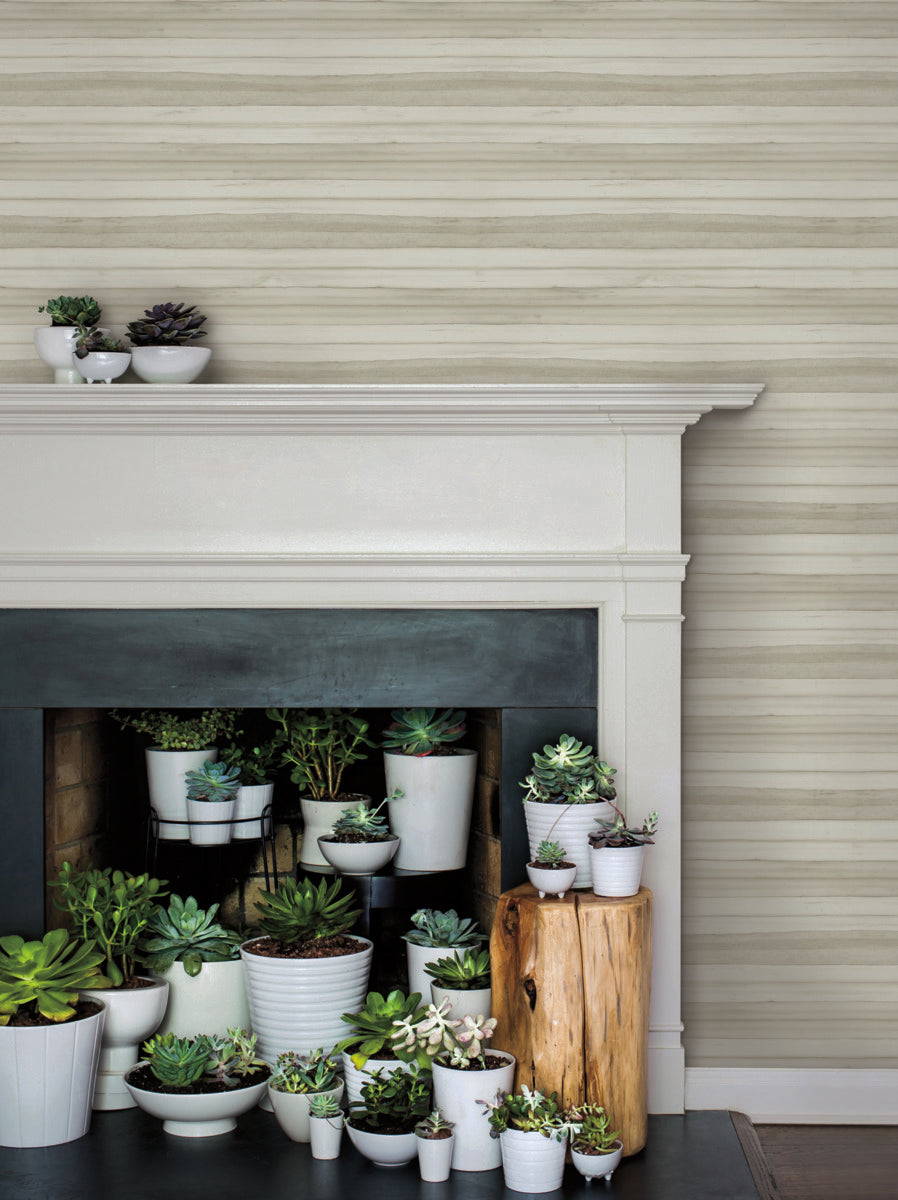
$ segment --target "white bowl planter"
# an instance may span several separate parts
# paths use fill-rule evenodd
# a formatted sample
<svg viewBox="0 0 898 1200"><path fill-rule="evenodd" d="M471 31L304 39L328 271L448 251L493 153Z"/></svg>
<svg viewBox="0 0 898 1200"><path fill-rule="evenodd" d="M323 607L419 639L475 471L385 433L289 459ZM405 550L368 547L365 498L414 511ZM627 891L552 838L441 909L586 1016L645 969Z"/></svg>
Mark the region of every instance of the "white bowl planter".
<svg viewBox="0 0 898 1200"><path fill-rule="evenodd" d="M389 802L390 827L402 839L395 861L396 867L405 870L435 871L460 869L465 866L477 767L477 751L463 749L454 755L414 757L387 749L383 752L387 795L399 788L404 796Z"/></svg>
<svg viewBox="0 0 898 1200"><path fill-rule="evenodd" d="M93 1097L106 1010L101 1001L100 1010L94 1015L45 1027L0 1026L0 1146L18 1148L51 1146L75 1140L87 1134L91 1122Z"/></svg>
<svg viewBox="0 0 898 1200"><path fill-rule="evenodd" d="M405 1134L394 1134L376 1133L354 1128L351 1124L347 1124L346 1129L350 1140L358 1151L376 1165L392 1167L405 1165L417 1157L417 1135L413 1132Z"/></svg>
<svg viewBox="0 0 898 1200"><path fill-rule="evenodd" d="M498 1168L502 1159L500 1141L490 1138L490 1127L486 1116L477 1101L481 1099L492 1100L498 1091L512 1093L516 1063L514 1056L507 1052L490 1050L486 1053L504 1059L503 1066L486 1071L453 1069L435 1061L433 1065L434 1093L434 1107L438 1108L445 1118L454 1124L455 1142L452 1165L453 1169L465 1171L483 1171Z"/></svg>
<svg viewBox="0 0 898 1200"><path fill-rule="evenodd" d="M342 1113L332 1117L316 1117L310 1114L309 1118L310 1134L310 1145L312 1157L318 1160L332 1160L339 1157L340 1148L344 1125L344 1118Z"/></svg>
<svg viewBox="0 0 898 1200"><path fill-rule="evenodd" d="M195 1037L202 1033L224 1035L232 1028L242 1028L251 1031L251 1021L244 980L244 968L240 959L229 961L203 963L199 974L191 976L186 973L183 963L177 961L164 971L158 972L158 977L166 981L169 987L168 1000L163 1020L156 1030L160 1033L172 1032L181 1037Z"/></svg>
<svg viewBox="0 0 898 1200"><path fill-rule="evenodd" d="M588 1182L595 1178L604 1178L606 1182L611 1180L614 1170L619 1166L622 1156L622 1143L618 1139L615 1150L600 1154L589 1154L571 1149L572 1162L576 1169Z"/></svg>
<svg viewBox="0 0 898 1200"><path fill-rule="evenodd" d="M201 769L205 761L216 762L218 758L217 747L211 746L198 750L165 750L157 745L146 749L146 762L150 804L159 818L159 839L164 840L188 840L190 831L187 813L187 790L186 771Z"/></svg>
<svg viewBox="0 0 898 1200"><path fill-rule="evenodd" d="M229 843L231 838L231 823L235 806L235 799L210 801L195 799L187 799L187 813L189 824L189 840L192 845L219 845Z"/></svg>
<svg viewBox="0 0 898 1200"><path fill-rule="evenodd" d="M447 1018L462 1017L469 1014L476 1016L481 1014L486 1018L491 1017L491 988L471 989L446 989L431 981L430 988L433 1003L438 1006L445 998L450 1003L446 1014Z"/></svg>
<svg viewBox="0 0 898 1200"><path fill-rule="evenodd" d="M577 866L573 888L587 888L591 884L588 835L597 830L596 819L612 819L614 812L610 805L602 801L578 805L545 803L540 801L526 801L523 806L529 844L530 860L535 860L539 844L544 840L555 841L564 846L566 859Z"/></svg>
<svg viewBox="0 0 898 1200"><path fill-rule="evenodd" d="M38 355L43 362L54 370L55 375L54 382L58 384L83 384L84 378L73 365L72 360L76 340L80 333L78 326L50 326L38 326L34 330L34 344Z"/></svg>
<svg viewBox="0 0 898 1200"><path fill-rule="evenodd" d="M131 360L131 352L123 351L91 351L85 356L80 358L73 352L72 361L77 372L90 384L101 379L107 384L111 384L112 380L123 374L127 369Z"/></svg>
<svg viewBox="0 0 898 1200"><path fill-rule="evenodd" d="M367 875L372 874L386 866L395 855L401 839L392 834L389 838L378 841L351 843L335 841L326 836L317 839L320 850L327 862L343 875Z"/></svg>
<svg viewBox="0 0 898 1200"><path fill-rule="evenodd" d="M204 370L211 355L211 348L189 345L175 345L171 346L134 346L131 353L132 357L131 365L138 378L149 383L161 383L180 384L193 382Z"/></svg>
<svg viewBox="0 0 898 1200"><path fill-rule="evenodd" d="M80 995L105 1004L106 1012L93 1106L98 1111L118 1110L133 1107L134 1101L123 1080L124 1073L137 1062L140 1044L155 1032L163 1018L166 1008L169 990L167 981L146 976L149 986L138 988L82 989Z"/></svg>
<svg viewBox="0 0 898 1200"><path fill-rule="evenodd" d="M482 945L486 938L479 938L463 945L451 946L423 946L404 937L406 944L409 993L419 992L425 999L430 993L431 978L423 968L444 958L451 958L456 951L462 953L468 949L477 948Z"/></svg>
<svg viewBox="0 0 898 1200"><path fill-rule="evenodd" d="M603 847L590 849L591 863L592 890L596 895L604 897L624 897L636 895L639 890L645 849L644 845L627 847Z"/></svg>
<svg viewBox="0 0 898 1200"><path fill-rule="evenodd" d="M416 1135L418 1160L421 1178L423 1182L443 1182L449 1179L455 1141L454 1133L446 1138L426 1138Z"/></svg>
<svg viewBox="0 0 898 1200"><path fill-rule="evenodd" d="M168 1094L145 1091L130 1082L138 1066L144 1065L138 1062L125 1074L124 1084L133 1098L133 1103L152 1116L162 1119L164 1131L175 1136L194 1138L215 1136L229 1132L236 1127L236 1118L256 1106L267 1089L267 1079L244 1088L237 1087L224 1092L197 1095L185 1094Z"/></svg>
<svg viewBox="0 0 898 1200"><path fill-rule="evenodd" d="M567 868L555 869L535 866L529 862L526 867L528 877L531 883L537 890L541 898L547 895L554 895L562 898L573 885L577 874L576 865Z"/></svg>
<svg viewBox="0 0 898 1200"><path fill-rule="evenodd" d="M505 1130L499 1136L505 1185L509 1190L536 1194L558 1190L561 1186L564 1170L567 1139L557 1142L554 1137L546 1138L541 1133L516 1130Z"/></svg>
<svg viewBox="0 0 898 1200"><path fill-rule="evenodd" d="M363 1067L359 1068L353 1062L349 1052L343 1051L341 1056L347 1103L359 1103L362 1098L362 1089L372 1077L375 1071L380 1070L389 1073L398 1069L410 1073L413 1065L396 1059L385 1059L369 1058Z"/></svg>
<svg viewBox="0 0 898 1200"><path fill-rule="evenodd" d="M253 785L242 785L238 791L234 812L231 836L233 840L250 840L270 836L271 818L267 817L264 822L264 829L262 822L263 811L272 801L274 786L273 782Z"/></svg>
<svg viewBox="0 0 898 1200"><path fill-rule="evenodd" d="M281 1129L293 1142L306 1143L310 1142L310 1124L309 1105L312 1095L322 1095L331 1096L339 1103L341 1099L344 1086L342 1082L334 1088L320 1093L289 1093L272 1087L269 1080L268 1094L271 1107Z"/></svg>

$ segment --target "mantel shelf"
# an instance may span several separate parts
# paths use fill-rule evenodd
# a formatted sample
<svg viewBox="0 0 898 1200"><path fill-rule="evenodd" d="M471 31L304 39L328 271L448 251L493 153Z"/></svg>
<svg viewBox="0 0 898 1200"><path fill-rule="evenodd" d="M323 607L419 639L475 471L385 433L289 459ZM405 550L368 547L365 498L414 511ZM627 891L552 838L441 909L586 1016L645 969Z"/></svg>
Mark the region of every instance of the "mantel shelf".
<svg viewBox="0 0 898 1200"><path fill-rule="evenodd" d="M158 385L136 384L55 385L49 384L0 384L0 431L8 433L55 434L119 433L138 434L268 434L275 433L452 435L626 433L680 433L712 409L742 409L750 407L764 386L755 384L463 385L255 385L227 384Z"/></svg>

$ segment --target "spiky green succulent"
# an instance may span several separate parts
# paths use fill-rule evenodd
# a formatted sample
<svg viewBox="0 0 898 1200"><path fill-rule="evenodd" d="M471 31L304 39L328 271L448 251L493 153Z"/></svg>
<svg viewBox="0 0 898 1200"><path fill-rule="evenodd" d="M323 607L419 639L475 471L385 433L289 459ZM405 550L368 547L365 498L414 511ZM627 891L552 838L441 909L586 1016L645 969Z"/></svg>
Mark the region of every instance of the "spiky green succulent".
<svg viewBox="0 0 898 1200"><path fill-rule="evenodd" d="M48 300L46 305L38 308L39 312L46 312L51 319L51 326L71 326L92 327L97 325L101 318L101 309L98 303L93 297L86 295L82 297L61 296Z"/></svg>
<svg viewBox="0 0 898 1200"><path fill-rule="evenodd" d="M230 801L235 798L240 786L240 769L230 767L227 763L206 761L199 770L189 770L185 772L188 799L216 802Z"/></svg>
<svg viewBox="0 0 898 1200"><path fill-rule="evenodd" d="M85 358L90 352L107 352L122 353L127 352L123 342L118 338L105 334L98 329L82 328L81 332L75 342L75 355L79 358Z"/></svg>
<svg viewBox="0 0 898 1200"><path fill-rule="evenodd" d="M207 331L198 328L207 320L206 316L195 311L196 305L185 309L183 303L164 302L144 311L144 317L129 323L127 329L132 344L136 346L161 346L185 344L205 336Z"/></svg>
<svg viewBox="0 0 898 1200"><path fill-rule="evenodd" d="M332 1094L322 1095L310 1095L309 1104L309 1116L317 1118L333 1118L339 1116L342 1111L336 1099Z"/></svg>
<svg viewBox="0 0 898 1200"><path fill-rule="evenodd" d="M142 1057L148 1063L153 1074L161 1083L171 1087L186 1087L195 1082L203 1075L210 1055L210 1040L204 1034L196 1038L178 1037L172 1033L154 1035L143 1044Z"/></svg>
<svg viewBox="0 0 898 1200"><path fill-rule="evenodd" d="M555 868L565 861L565 849L557 842L552 842L544 840L539 843L534 861L539 867Z"/></svg>
<svg viewBox="0 0 898 1200"><path fill-rule="evenodd" d="M226 928L214 920L220 906L214 902L207 911L199 908L197 900L190 895L185 902L179 895L172 895L167 911L158 906L150 919L140 945L140 961L154 972L165 971L176 961L182 962L186 975L193 977L199 974L204 962L219 962L239 959L240 934Z"/></svg>
<svg viewBox="0 0 898 1200"><path fill-rule="evenodd" d="M488 950L466 949L462 955L457 951L450 957L446 957L424 966L424 972L431 977L438 986L450 990L475 990L490 987L490 958Z"/></svg>
<svg viewBox="0 0 898 1200"><path fill-rule="evenodd" d="M397 789L374 809L370 808L363 802L351 808L345 809L332 827L329 835L333 840L343 842L369 842L384 841L391 836L386 816L380 815L380 811L386 803L393 799L401 798L404 793Z"/></svg>
<svg viewBox="0 0 898 1200"><path fill-rule="evenodd" d="M616 794L612 779L617 771L595 756L592 747L567 734L563 734L555 745L545 744L542 753L534 752L532 770L521 785L525 790L524 800L560 804L581 804L613 799Z"/></svg>
<svg viewBox="0 0 898 1200"><path fill-rule="evenodd" d="M423 757L431 753L437 746L450 744L460 739L465 731L465 715L463 711L446 709L438 715L435 708L409 708L392 710L392 723L383 734L382 746L386 749L395 749L406 755Z"/></svg>
<svg viewBox="0 0 898 1200"><path fill-rule="evenodd" d="M42 1016L54 1022L64 1022L74 1016L79 988L103 988L111 986L111 981L99 972L104 956L92 940L84 942L70 942L68 932L62 928L46 933L41 940L25 941L20 935L10 935L0 938L0 1026L6 1025L22 1006L32 1004Z"/></svg>
<svg viewBox="0 0 898 1200"><path fill-rule="evenodd" d="M265 892L255 906L259 913L258 924L263 934L278 942L292 944L316 940L346 932L360 915L360 910L352 908L354 893L342 894L342 880L337 878L330 883L323 878L317 886L306 877L298 882L289 877L278 885L275 892Z"/></svg>
<svg viewBox="0 0 898 1200"><path fill-rule="evenodd" d="M433 947L444 947L478 945L484 939L477 922L468 918L460 918L454 909L443 911L428 909L420 909L412 915L411 921L416 928L404 935L406 941L419 945Z"/></svg>

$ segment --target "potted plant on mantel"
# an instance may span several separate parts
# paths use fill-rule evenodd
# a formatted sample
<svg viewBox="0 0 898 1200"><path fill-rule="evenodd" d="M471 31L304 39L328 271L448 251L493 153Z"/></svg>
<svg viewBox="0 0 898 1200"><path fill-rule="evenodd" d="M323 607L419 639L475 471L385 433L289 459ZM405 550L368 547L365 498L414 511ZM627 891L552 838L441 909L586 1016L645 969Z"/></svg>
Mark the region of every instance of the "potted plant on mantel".
<svg viewBox="0 0 898 1200"><path fill-rule="evenodd" d="M569 1113L558 1105L556 1092L547 1096L524 1085L519 1094L498 1094L493 1102L481 1101L489 1121L491 1136L500 1140L505 1186L510 1190L535 1194L555 1191L560 1188L563 1176L568 1137L577 1128Z"/></svg>
<svg viewBox="0 0 898 1200"><path fill-rule="evenodd" d="M124 373L130 364L131 355L121 340L101 330L94 328L81 328L75 341L72 362L79 374L90 384L101 378L107 385Z"/></svg>
<svg viewBox="0 0 898 1200"><path fill-rule="evenodd" d="M352 808L344 810L329 832L316 840L326 861L343 875L370 875L383 868L395 855L400 842L395 833L391 833L385 816L379 815L382 807L402 794L394 791L374 809L363 802Z"/></svg>
<svg viewBox="0 0 898 1200"><path fill-rule="evenodd" d="M361 1101L350 1104L346 1128L350 1140L357 1150L377 1166L401 1166L417 1157L416 1124L431 1111L431 1080L416 1068L409 1072L396 1069L389 1073L379 1070L363 1085Z"/></svg>
<svg viewBox="0 0 898 1200"><path fill-rule="evenodd" d="M454 909L443 911L431 909L419 909L410 918L415 928L402 936L406 946L409 989L426 995L429 991L429 978L424 968L444 956L443 951L478 947L486 940L477 922L470 918L460 918Z"/></svg>
<svg viewBox="0 0 898 1200"><path fill-rule="evenodd" d="M391 825L401 839L395 862L397 868L421 871L456 870L465 866L477 767L477 752L454 745L466 732L464 711L447 709L439 713L433 708L405 708L392 711L392 722L382 736L384 766L387 792L401 792L401 800L390 806Z"/></svg>
<svg viewBox="0 0 898 1200"><path fill-rule="evenodd" d="M574 882L577 870L576 864L567 861L565 849L559 843L543 840L539 845L533 861L529 862L526 867L529 880L537 890L541 899L548 894L563 898Z"/></svg>
<svg viewBox="0 0 898 1200"><path fill-rule="evenodd" d="M311 1055L298 1055L289 1051L279 1055L276 1064L277 1069L268 1082L269 1099L276 1118L281 1128L290 1139L299 1143L308 1143L310 1139L309 1113L311 1098L318 1096L330 1097L339 1105L345 1085L337 1073L337 1062L320 1047Z"/></svg>
<svg viewBox="0 0 898 1200"><path fill-rule="evenodd" d="M206 316L196 311L196 305L185 309L183 302L176 304L170 301L155 305L144 312L144 316L128 324L127 331L133 347L131 366L138 378L149 383L191 383L199 376L207 364L211 355L210 348L194 345L197 340L206 336L207 331L198 328L207 320Z"/></svg>
<svg viewBox="0 0 898 1200"><path fill-rule="evenodd" d="M240 783L239 770L224 763L205 761L199 769L186 772L187 792L187 811L189 826L189 839L192 845L219 845L229 843L231 835L231 825Z"/></svg>
<svg viewBox="0 0 898 1200"><path fill-rule="evenodd" d="M650 813L640 828L628 828L623 813L612 803L615 814L613 821L598 820L599 829L589 835L592 887L594 894L604 897L623 897L637 895L640 886L645 844L653 844L653 836L657 830L659 817L657 812Z"/></svg>
<svg viewBox="0 0 898 1200"><path fill-rule="evenodd" d="M96 328L101 318L101 308L93 297L85 295L81 297L61 296L48 300L46 306L39 306L38 311L47 313L51 322L49 326L42 326L34 328L34 343L38 355L44 363L54 369L56 384L83 384L84 378L74 365L72 359L76 339L84 328Z"/></svg>

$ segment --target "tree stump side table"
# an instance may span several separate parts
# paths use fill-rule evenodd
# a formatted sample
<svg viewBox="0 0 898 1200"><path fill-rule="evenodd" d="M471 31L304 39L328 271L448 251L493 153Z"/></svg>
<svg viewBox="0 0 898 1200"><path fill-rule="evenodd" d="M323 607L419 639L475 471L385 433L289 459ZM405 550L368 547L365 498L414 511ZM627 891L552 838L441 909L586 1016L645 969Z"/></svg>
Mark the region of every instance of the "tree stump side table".
<svg viewBox="0 0 898 1200"><path fill-rule="evenodd" d="M643 886L635 896L617 899L599 897L590 892L568 892L563 899L540 896L528 882L500 896L491 938L492 1011L498 1022L492 1044L517 1056L516 1091L524 1084L547 1093L556 1091L562 1105L586 1101L603 1105L623 1141L625 1155L635 1154L645 1146L647 1131L647 1048L651 966L652 893Z"/></svg>

